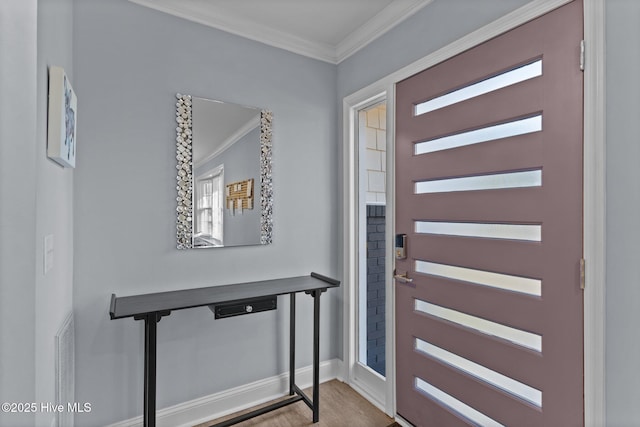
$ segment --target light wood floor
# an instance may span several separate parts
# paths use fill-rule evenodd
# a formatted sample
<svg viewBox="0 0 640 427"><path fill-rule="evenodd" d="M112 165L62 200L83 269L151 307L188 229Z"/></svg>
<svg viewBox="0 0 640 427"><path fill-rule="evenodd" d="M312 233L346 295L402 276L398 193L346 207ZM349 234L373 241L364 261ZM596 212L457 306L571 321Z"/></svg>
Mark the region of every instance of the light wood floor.
<svg viewBox="0 0 640 427"><path fill-rule="evenodd" d="M320 408L319 421L316 425L312 423L312 413L308 406L301 401L235 425L239 427L257 426L266 427L300 427L304 426L325 427L386 427L392 424L393 420L376 408L347 385L337 380L333 380L320 385ZM269 403L195 426L196 427L208 427L216 423L269 404ZM311 388L303 391L311 398Z"/></svg>

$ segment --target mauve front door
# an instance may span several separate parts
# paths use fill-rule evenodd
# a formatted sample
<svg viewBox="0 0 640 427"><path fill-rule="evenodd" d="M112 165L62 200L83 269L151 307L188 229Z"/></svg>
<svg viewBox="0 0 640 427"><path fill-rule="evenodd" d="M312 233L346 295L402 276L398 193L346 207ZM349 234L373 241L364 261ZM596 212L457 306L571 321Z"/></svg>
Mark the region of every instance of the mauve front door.
<svg viewBox="0 0 640 427"><path fill-rule="evenodd" d="M583 76L579 66L583 16L581 1L575 1L396 84L396 231L407 235L406 259L396 259L396 333L397 413L416 426L583 426L583 294L580 281L583 244Z"/></svg>

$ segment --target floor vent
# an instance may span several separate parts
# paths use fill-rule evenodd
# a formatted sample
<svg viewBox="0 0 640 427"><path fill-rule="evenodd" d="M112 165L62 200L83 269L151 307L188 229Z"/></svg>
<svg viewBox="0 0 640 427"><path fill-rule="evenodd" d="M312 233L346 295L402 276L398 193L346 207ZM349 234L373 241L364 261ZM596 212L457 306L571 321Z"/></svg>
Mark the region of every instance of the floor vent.
<svg viewBox="0 0 640 427"><path fill-rule="evenodd" d="M75 381L74 377L75 369L75 334L73 313L70 313L64 322L56 335L55 343L56 365L55 379L56 383L56 404L63 405L66 409L68 405L75 403ZM65 410L57 414L57 427L74 427L74 412Z"/></svg>

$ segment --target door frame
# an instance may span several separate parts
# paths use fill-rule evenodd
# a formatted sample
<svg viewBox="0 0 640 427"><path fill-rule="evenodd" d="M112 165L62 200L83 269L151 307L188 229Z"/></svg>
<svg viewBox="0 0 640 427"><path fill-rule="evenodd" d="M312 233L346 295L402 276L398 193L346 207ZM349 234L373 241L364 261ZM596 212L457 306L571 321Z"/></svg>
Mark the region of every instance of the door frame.
<svg viewBox="0 0 640 427"><path fill-rule="evenodd" d="M349 147L345 148L344 167L348 169L343 177L349 177L349 185L344 188L345 215L344 220L344 281L350 285L344 287L344 336L344 365L343 378L357 391L384 412L393 417L395 406L390 399L394 394L390 386L395 383L391 378L394 374L391 346L396 344L389 339L393 336L393 325L388 322L390 315L386 314L385 333L386 340L385 347L385 375L384 390L380 390L379 380L375 378L375 374L365 372L366 368L358 366L358 327L359 311L358 290L361 277L359 269L360 244L359 227L360 200L359 165L360 151L358 117L359 112L381 101L386 102L387 114L386 146L387 156L386 190L387 196L386 207L393 206L389 199L393 193L390 189L389 179L392 172L388 168L390 163L389 156L393 156L392 144L393 124L389 120L394 118L392 100L387 97L387 91L379 91L344 109L350 113L345 119L345 132L349 133L348 143ZM389 236L393 229L394 213L387 209L385 223L386 250L385 257L385 271L388 272L392 265L392 260L389 255ZM390 313L393 307L392 293L386 279L385 281L385 312Z"/></svg>
<svg viewBox="0 0 640 427"><path fill-rule="evenodd" d="M343 378L355 389L392 417L396 416L395 389L395 297L392 277L393 271L393 244L395 211L395 84L400 81L570 2L572 0L535 0L514 11L348 96L343 99L343 281ZM584 90L583 227L585 270L584 311L584 396L585 426L605 425L605 200L605 100L604 39L605 29L604 0L584 0L584 28L585 50ZM373 99L385 96L387 103L387 157L386 286L386 328L387 346L386 395L384 399L376 398L353 378L353 367L357 360L355 352L357 303L355 289L357 282L357 225L358 159L355 120L356 112Z"/></svg>

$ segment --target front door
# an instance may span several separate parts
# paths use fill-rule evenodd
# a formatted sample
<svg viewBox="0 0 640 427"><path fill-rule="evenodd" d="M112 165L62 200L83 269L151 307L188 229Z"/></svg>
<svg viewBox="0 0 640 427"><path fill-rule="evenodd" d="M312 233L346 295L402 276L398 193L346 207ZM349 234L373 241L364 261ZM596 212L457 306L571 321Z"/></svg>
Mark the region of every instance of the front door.
<svg viewBox="0 0 640 427"><path fill-rule="evenodd" d="M416 426L583 426L583 294L581 289L582 225L582 181L583 77L580 68L580 43L582 39L582 2L577 0L396 84L396 232L407 234L406 258L396 260L396 329L397 413Z"/></svg>

